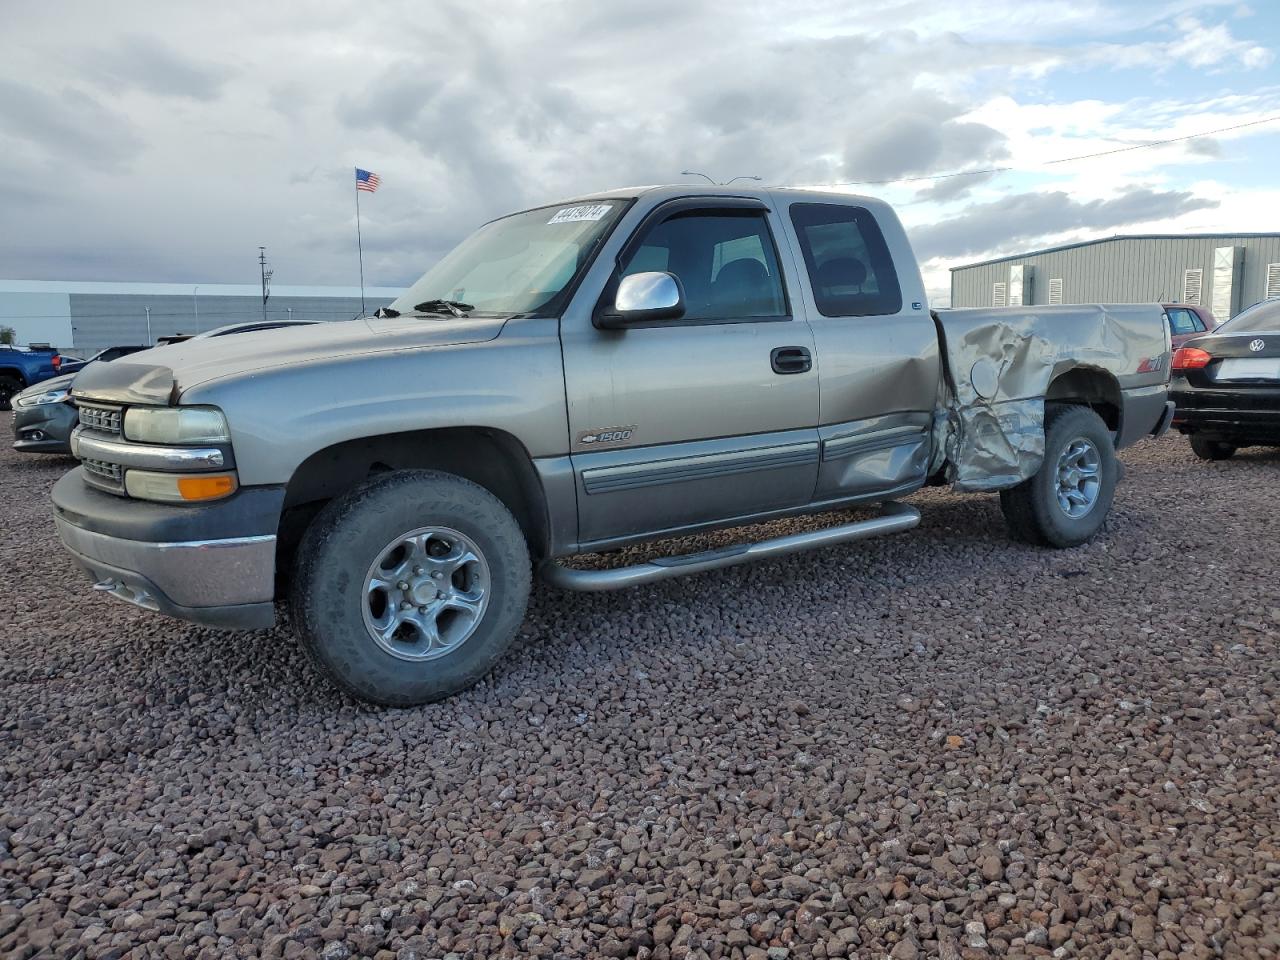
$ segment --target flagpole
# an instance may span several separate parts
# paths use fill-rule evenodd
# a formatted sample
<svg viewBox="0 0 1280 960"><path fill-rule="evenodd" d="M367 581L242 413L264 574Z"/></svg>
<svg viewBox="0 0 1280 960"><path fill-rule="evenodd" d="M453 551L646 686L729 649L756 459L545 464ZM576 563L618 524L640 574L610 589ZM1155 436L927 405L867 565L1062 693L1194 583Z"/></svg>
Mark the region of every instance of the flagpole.
<svg viewBox="0 0 1280 960"><path fill-rule="evenodd" d="M362 316L366 313L363 270L362 241L360 223L359 184L358 175L357 173L355 196L357 219L358 252L359 260L360 283L362 307L361 312Z"/></svg>

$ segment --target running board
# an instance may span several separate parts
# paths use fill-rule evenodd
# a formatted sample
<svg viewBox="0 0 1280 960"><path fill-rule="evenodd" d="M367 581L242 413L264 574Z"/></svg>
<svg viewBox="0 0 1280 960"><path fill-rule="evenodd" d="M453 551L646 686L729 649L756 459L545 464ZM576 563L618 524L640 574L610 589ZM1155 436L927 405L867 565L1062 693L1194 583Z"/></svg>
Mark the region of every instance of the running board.
<svg viewBox="0 0 1280 960"><path fill-rule="evenodd" d="M881 514L877 517L810 532L796 534L750 543L743 543L697 553L661 558L630 566L603 570L570 568L556 561L545 562L539 570L542 578L553 585L564 589L593 592L618 589L740 564L756 560L900 532L916 527L922 519L919 511L911 506L890 501L883 504Z"/></svg>

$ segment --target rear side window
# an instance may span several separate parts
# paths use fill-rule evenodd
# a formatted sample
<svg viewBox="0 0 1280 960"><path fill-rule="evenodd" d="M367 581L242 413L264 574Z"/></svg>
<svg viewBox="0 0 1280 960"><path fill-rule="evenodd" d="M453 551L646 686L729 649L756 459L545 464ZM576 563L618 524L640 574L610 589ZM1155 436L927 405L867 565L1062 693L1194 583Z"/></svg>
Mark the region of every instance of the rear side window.
<svg viewBox="0 0 1280 960"><path fill-rule="evenodd" d="M883 234L871 213L864 208L837 204L797 203L790 206L791 219L797 233L819 312L826 317L852 317L897 314L902 306L900 286Z"/></svg>

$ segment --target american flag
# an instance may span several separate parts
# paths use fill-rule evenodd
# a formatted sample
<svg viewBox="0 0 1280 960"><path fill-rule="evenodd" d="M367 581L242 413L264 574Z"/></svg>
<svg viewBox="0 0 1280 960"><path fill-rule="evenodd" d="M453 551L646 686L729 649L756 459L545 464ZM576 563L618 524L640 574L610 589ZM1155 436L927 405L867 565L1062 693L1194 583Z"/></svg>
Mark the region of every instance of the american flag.
<svg viewBox="0 0 1280 960"><path fill-rule="evenodd" d="M380 184L380 177L376 174L366 170L355 168L356 182L356 189L359 191L376 192Z"/></svg>

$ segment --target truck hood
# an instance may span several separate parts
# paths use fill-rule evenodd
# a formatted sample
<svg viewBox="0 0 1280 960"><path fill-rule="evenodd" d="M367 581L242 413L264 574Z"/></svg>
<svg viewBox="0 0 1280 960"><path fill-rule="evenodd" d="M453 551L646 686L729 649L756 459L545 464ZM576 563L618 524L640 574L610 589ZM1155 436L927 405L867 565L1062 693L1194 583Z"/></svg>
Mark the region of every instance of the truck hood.
<svg viewBox="0 0 1280 960"><path fill-rule="evenodd" d="M106 363L90 364L77 374L72 393L76 397L122 403L175 404L182 392L212 381L256 374L276 368L381 353L397 353L492 340L507 321L502 318L442 318L417 316L341 321L205 338L196 337L181 343L160 346Z"/></svg>

